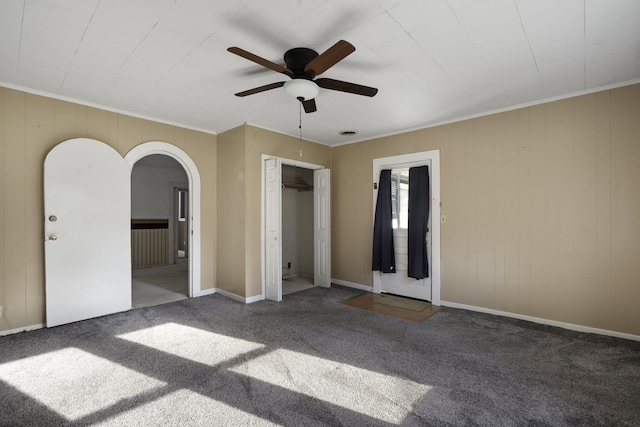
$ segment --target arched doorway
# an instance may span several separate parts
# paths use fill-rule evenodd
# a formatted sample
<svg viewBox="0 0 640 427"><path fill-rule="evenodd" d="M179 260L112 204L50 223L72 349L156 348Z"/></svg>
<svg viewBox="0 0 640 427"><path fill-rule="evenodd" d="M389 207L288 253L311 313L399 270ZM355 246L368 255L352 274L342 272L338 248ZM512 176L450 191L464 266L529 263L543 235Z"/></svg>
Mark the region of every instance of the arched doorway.
<svg viewBox="0 0 640 427"><path fill-rule="evenodd" d="M209 294L212 290L201 291L200 205L201 189L199 173L192 159L181 149L165 142L152 142L141 144L130 151L124 159L115 149L99 141L87 138L77 138L61 142L48 153L44 165L45 257L47 327L59 325L131 309L131 266L130 233L131 203L130 193L132 167L139 159L154 154L160 154L174 158L183 168L188 178L191 195L188 208L191 224L189 232L189 296L194 297Z"/></svg>
<svg viewBox="0 0 640 427"><path fill-rule="evenodd" d="M181 149L171 144L164 142L154 141L141 144L135 147L125 156L125 160L128 165L131 173L137 162L145 157L153 155L163 155L175 159L182 167L187 176L189 193L187 210L189 217L189 229L187 246L189 249L188 266L189 274L189 297L196 297L206 294L201 291L201 248L200 223L201 189L200 176L197 167L191 158Z"/></svg>
<svg viewBox="0 0 640 427"><path fill-rule="evenodd" d="M173 302L189 297L188 240L190 225L190 217L188 209L189 184L185 169L172 157L160 154L154 154L144 157L135 163L131 173L131 242L132 308L137 308Z"/></svg>

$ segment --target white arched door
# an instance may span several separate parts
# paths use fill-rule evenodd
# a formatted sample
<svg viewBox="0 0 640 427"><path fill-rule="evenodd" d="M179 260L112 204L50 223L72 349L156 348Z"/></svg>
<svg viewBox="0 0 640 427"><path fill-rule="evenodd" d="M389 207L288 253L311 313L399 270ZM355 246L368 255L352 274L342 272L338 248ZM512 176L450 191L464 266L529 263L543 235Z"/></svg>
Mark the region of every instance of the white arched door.
<svg viewBox="0 0 640 427"><path fill-rule="evenodd" d="M78 138L65 141L53 148L46 158L44 166L45 260L46 288L46 320L49 327L127 310L131 308L130 195L130 174L128 165L117 151L102 142L85 138Z"/></svg>

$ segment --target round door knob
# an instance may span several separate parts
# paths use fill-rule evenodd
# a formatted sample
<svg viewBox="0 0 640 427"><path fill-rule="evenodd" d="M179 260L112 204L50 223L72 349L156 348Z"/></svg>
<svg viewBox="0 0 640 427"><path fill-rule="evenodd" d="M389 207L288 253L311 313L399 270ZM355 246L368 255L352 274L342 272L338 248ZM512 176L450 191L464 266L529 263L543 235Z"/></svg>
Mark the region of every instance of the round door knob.
<svg viewBox="0 0 640 427"><path fill-rule="evenodd" d="M53 235L50 235L48 238L49 241L55 241L57 240L57 236Z"/></svg>

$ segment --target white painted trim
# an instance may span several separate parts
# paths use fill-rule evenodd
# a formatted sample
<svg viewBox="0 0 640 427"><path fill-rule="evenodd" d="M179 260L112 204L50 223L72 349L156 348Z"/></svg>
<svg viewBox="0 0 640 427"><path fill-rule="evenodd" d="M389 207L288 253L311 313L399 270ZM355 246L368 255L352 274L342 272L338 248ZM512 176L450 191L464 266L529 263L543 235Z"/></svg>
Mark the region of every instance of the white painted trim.
<svg viewBox="0 0 640 427"><path fill-rule="evenodd" d="M249 126L276 133L282 135L288 136L299 140L300 135L298 134L287 133L281 130L277 130L273 128L266 127L262 125L258 125L250 122L244 122L244 123L233 125L229 127L216 131L220 134L239 127L244 125ZM331 148L331 145L326 143L314 140L307 139L303 139L303 144L309 142L307 143L312 143L326 146Z"/></svg>
<svg viewBox="0 0 640 427"><path fill-rule="evenodd" d="M374 159L373 162L373 183L378 183L380 172L383 168L406 168L420 165L424 165L426 161L431 161L430 171L431 193L431 247L431 287L432 293L431 298L431 303L436 306L441 305L441 234L440 211L441 194L440 171L440 149L432 150ZM378 271L373 271L373 293L381 293L381 273ZM375 215L377 189L373 189L373 219Z"/></svg>
<svg viewBox="0 0 640 427"><path fill-rule="evenodd" d="M44 328L45 324L34 324L36 325L32 325L20 328L17 328L9 330L0 331L0 336L3 336L10 335L18 333L31 331L40 329Z"/></svg>
<svg viewBox="0 0 640 427"><path fill-rule="evenodd" d="M370 286L365 285L353 282L346 281L338 279L332 278L331 280L334 284L365 291L369 292L373 292L373 288Z"/></svg>
<svg viewBox="0 0 640 427"><path fill-rule="evenodd" d="M256 298L250 302L252 302L266 299L266 279L265 275L266 271L265 254L265 238L266 230L265 226L266 222L265 211L265 192L266 188L265 177L266 171L265 164L266 160L272 159L276 159L280 161L280 165L287 165L314 170L326 168L324 166L286 158L266 154L262 154L261 157L261 281L262 289L261 294L250 298Z"/></svg>
<svg viewBox="0 0 640 427"><path fill-rule="evenodd" d="M634 85L640 83L640 79L633 79L633 80L601 86L584 90L524 103L509 106L479 113L455 117L448 119L426 123L397 131L393 131L380 134L365 136L361 138L351 140L334 144L326 144L332 147L336 147L379 139L437 127L445 125L502 113L567 99L619 88Z"/></svg>
<svg viewBox="0 0 640 427"><path fill-rule="evenodd" d="M265 236L266 232L265 223L266 225L265 201L266 185L266 181L265 177L266 173L266 160L272 157L262 154L261 157L261 205L261 243L260 247L261 251L261 296L263 300L266 299L266 264L265 260L266 254L265 248L266 242Z"/></svg>
<svg viewBox="0 0 640 427"><path fill-rule="evenodd" d="M128 165L131 173L136 162L144 157L154 154L159 154L171 157L178 161L184 169L189 181L189 210L191 217L191 232L189 238L189 247L190 251L189 262L189 295L193 297L201 295L203 291L201 288L201 182L198 168L188 154L176 146L165 142L157 141L151 141L139 145L130 150L124 158Z"/></svg>
<svg viewBox="0 0 640 427"><path fill-rule="evenodd" d="M64 96L57 94L31 88L0 81L0 87L3 87L53 99L85 106L132 117L177 127L184 129L192 130L212 135L217 135L216 131L192 126L186 124L137 113L130 111L112 107L105 105L86 101L71 97Z"/></svg>
<svg viewBox="0 0 640 427"><path fill-rule="evenodd" d="M264 298L260 295L256 295L254 296L245 298L245 303L248 304L264 300Z"/></svg>
<svg viewBox="0 0 640 427"><path fill-rule="evenodd" d="M293 166L306 169L313 170L325 169L325 166L310 163L291 159L271 156L270 158L278 158L281 162L282 165L286 165Z"/></svg>
<svg viewBox="0 0 640 427"><path fill-rule="evenodd" d="M424 124L400 130L371 135L365 135L361 138L332 144L313 140L304 139L303 142L310 142L331 147L335 147L369 141L382 138L399 135L472 119L529 107L575 97L628 86L640 83L640 79L633 80L596 87L580 91L520 104L505 107L493 110ZM16 90L36 95L73 103L155 122L214 135L220 134L243 125L247 125L284 135L297 139L299 136L259 125L246 122L216 131L192 126L155 117L145 115L82 100L6 82L0 80L0 87Z"/></svg>
<svg viewBox="0 0 640 427"><path fill-rule="evenodd" d="M216 289L216 293L218 293L223 296L233 300L236 301L245 303L245 298L238 295L222 289Z"/></svg>
<svg viewBox="0 0 640 427"><path fill-rule="evenodd" d="M575 324L536 317L486 308L482 307L474 306L452 302L442 300L441 305L443 306L501 316L528 321L535 323L558 327L579 332L590 333L615 337L636 341L640 341L640 336L636 335L619 332L596 328Z"/></svg>
<svg viewBox="0 0 640 427"><path fill-rule="evenodd" d="M194 293L193 297L197 297L209 295L212 295L218 292L219 291L215 288L211 288L209 289L199 290L198 292Z"/></svg>
<svg viewBox="0 0 640 427"><path fill-rule="evenodd" d="M263 295L259 295L250 297L242 297L238 295L228 291L220 289L216 289L216 293L218 293L223 296L233 300L247 304L263 300L265 299Z"/></svg>

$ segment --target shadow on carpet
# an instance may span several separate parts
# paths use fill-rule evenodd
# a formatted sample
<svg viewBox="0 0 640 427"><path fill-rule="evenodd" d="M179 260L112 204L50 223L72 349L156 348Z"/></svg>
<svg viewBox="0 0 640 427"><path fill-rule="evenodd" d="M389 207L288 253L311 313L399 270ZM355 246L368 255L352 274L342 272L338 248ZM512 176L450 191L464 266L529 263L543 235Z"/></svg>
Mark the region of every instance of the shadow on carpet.
<svg viewBox="0 0 640 427"><path fill-rule="evenodd" d="M315 288L293 294L282 302L262 301L244 305L217 294L139 309L57 327L0 337L0 425L29 426L142 425L146 426L273 425L298 426L447 426L451 425L514 426L522 425L591 426L637 425L640 418L640 343L572 331L463 310L443 308L426 322L411 322L345 306L342 302L363 292L334 285L331 289Z"/></svg>

